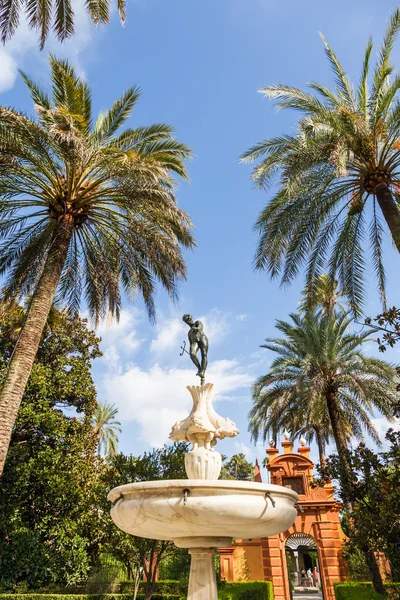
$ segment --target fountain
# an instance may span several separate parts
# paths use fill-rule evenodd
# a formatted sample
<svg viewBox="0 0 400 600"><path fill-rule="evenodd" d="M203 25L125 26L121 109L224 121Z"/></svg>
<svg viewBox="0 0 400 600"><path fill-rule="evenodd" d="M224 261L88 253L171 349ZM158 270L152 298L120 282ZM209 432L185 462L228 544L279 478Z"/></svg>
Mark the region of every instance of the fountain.
<svg viewBox="0 0 400 600"><path fill-rule="evenodd" d="M218 440L238 435L238 429L230 419L219 416L213 408L214 387L212 383L204 383L208 344L201 340L199 346L202 351L202 365L199 364L195 355L198 348L193 343L193 329L201 325L200 334L206 340L200 321L188 323L186 314L184 320L190 326L191 358L198 368L201 386L187 386L192 397L193 407L189 416L173 426L170 437L174 441L184 440L191 443L192 447L185 457L185 467L188 479L132 483L117 487L108 493L108 498L112 503L111 516L115 524L126 533L141 537L162 540L172 540L178 547L187 548L191 556L188 596L189 600L217 600L217 592L214 555L217 548L231 545L233 539L244 539L265 537L285 531L295 520L297 513L295 506L298 496L294 491L280 486L247 481L218 480L221 469L221 456L214 447Z"/></svg>

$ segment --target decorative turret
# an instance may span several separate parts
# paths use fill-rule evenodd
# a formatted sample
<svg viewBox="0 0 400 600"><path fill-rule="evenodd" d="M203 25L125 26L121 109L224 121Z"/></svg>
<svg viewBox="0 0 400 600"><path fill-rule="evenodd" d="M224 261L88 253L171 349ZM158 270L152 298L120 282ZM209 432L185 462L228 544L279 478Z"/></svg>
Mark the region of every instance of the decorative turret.
<svg viewBox="0 0 400 600"><path fill-rule="evenodd" d="M281 444L284 449L284 454L288 454L292 453L293 449L293 445L291 440L290 439L290 433L289 433L286 428L283 434L284 440Z"/></svg>

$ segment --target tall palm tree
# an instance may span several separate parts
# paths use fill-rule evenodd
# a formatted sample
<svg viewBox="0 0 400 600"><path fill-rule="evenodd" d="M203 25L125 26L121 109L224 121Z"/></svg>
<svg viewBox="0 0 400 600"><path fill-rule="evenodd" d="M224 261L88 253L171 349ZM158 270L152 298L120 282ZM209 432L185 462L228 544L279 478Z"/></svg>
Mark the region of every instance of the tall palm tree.
<svg viewBox="0 0 400 600"><path fill-rule="evenodd" d="M175 140L170 125L158 124L118 132L131 113L139 97L138 88L131 88L107 111L92 120L90 87L78 78L69 64L51 57L52 99L24 74L23 78L35 103L37 119L33 120L12 109L0 107L0 202L2 213L0 228L0 275L6 275L4 298L31 297L27 318L15 348L0 395L0 475L2 471L12 429L53 299L66 304L73 311L78 310L82 293L95 323L106 316L119 317L122 291L130 298L142 295L150 317L154 318L154 295L156 283L160 282L172 298L177 298L177 280L185 278L186 268L181 248L190 248L194 245L189 217L175 203L173 174L187 177L183 160L191 156L188 147Z"/></svg>
<svg viewBox="0 0 400 600"><path fill-rule="evenodd" d="M98 403L92 417L92 424L95 430L95 434L99 436L99 443L98 450L99 456L102 452L107 456L113 455L117 453L118 445L118 433L121 433L121 422L114 420L118 412L118 408L108 403L104 404Z"/></svg>
<svg viewBox="0 0 400 600"><path fill-rule="evenodd" d="M358 86L354 89L336 55L324 38L325 50L335 78L335 87L331 89L312 81L309 91L286 85L272 85L259 90L267 97L276 100L279 108L294 109L301 113L296 133L263 140L245 153L240 159L245 162L261 160L253 170L253 178L260 187L265 188L278 172L280 180L277 192L260 213L254 229L260 234L255 258L255 267L281 279L282 284L290 283L306 262L308 284L326 268L331 279L338 278L341 288L349 296L353 310L358 313L363 302L363 278L365 270L365 259L369 254L365 248L368 237L371 256L383 302L385 298L385 274L382 252L382 241L384 234L383 217L396 249L400 251L400 76L395 74L391 59L392 49L400 27L400 10L396 9L391 17L372 76L369 75L372 41L368 40Z"/></svg>
<svg viewBox="0 0 400 600"><path fill-rule="evenodd" d="M343 302L338 301L344 294L339 288L338 281L330 278L328 274L322 273L306 285L302 293L302 298L299 304L300 311L305 313L309 312L313 313L320 310L327 315L331 315L338 309L344 312L347 310Z"/></svg>
<svg viewBox="0 0 400 600"><path fill-rule="evenodd" d="M298 428L315 420L316 411L320 411L319 424L324 424L324 437L332 433L343 468L347 471L348 466L347 453L349 433L360 438L364 429L378 442L379 438L370 418L372 411L376 410L392 421L392 410L396 395L396 371L391 365L381 360L364 356L362 352L362 345L367 339L368 333L355 334L349 331L350 320L346 314L339 313L332 316L309 314L305 316L291 314L291 322L277 321L277 329L283 333L283 338L269 338L263 346L276 354L268 373L258 379L253 388L253 405L249 415L249 429L253 438L266 438L272 429L292 423Z"/></svg>
<svg viewBox="0 0 400 600"><path fill-rule="evenodd" d="M38 31L40 36L40 47L42 50L48 37L52 30L61 42L73 35L75 27L75 15L72 0L50 0L43 2L36 0L23 1L15 0L0 0L0 37L3 44L13 36L20 22L23 12L30 28ZM94 2L85 2L85 9L90 19L95 26L109 23L111 4L110 0L98 0ZM125 0L117 0L118 12L123 25L125 21L126 5Z"/></svg>

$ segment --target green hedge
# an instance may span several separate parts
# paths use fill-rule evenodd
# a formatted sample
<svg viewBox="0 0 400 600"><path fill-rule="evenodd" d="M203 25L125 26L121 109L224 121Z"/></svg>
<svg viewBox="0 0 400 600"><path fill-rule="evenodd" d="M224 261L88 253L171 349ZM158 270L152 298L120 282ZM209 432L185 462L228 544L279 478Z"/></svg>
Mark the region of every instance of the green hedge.
<svg viewBox="0 0 400 600"><path fill-rule="evenodd" d="M176 580L162 580L155 582L155 593L160 595L171 594L181 594L181 582ZM119 584L119 592L122 594L133 593L134 585L132 581L121 581ZM146 581L141 581L139 587L139 592L143 592L146 585Z"/></svg>
<svg viewBox="0 0 400 600"><path fill-rule="evenodd" d="M375 592L370 582L347 582L334 584L335 594L336 600L383 600L383 596ZM390 583L385 585L388 592L388 597L392 600L400 600L400 583Z"/></svg>
<svg viewBox="0 0 400 600"><path fill-rule="evenodd" d="M132 600L132 594L51 594L40 594L34 593L28 594L0 594L0 600ZM179 600L180 596L177 594L158 594L154 593L151 600ZM137 596L137 600L144 600L146 594L140 593Z"/></svg>
<svg viewBox="0 0 400 600"><path fill-rule="evenodd" d="M273 600L273 588L271 582L254 581L249 582L229 582L223 583L218 591L218 596L219 600ZM41 594L36 593L18 594L0 594L0 600L132 600L132 592L130 591L133 587L132 582L121 582L126 593L116 594ZM152 595L152 600L181 600L186 594L180 587L180 582L176 581L160 581L156 583L156 593ZM139 593L136 600L144 600L144 593Z"/></svg>
<svg viewBox="0 0 400 600"><path fill-rule="evenodd" d="M221 585L218 591L218 596L219 600L274 600L273 587L271 582L257 581L250 581L248 582L227 582Z"/></svg>

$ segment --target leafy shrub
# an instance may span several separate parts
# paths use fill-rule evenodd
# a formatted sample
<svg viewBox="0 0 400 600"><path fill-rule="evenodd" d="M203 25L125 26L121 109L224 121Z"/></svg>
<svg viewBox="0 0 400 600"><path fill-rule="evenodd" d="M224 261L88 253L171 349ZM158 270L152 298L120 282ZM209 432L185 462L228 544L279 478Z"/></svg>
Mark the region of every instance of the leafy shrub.
<svg viewBox="0 0 400 600"><path fill-rule="evenodd" d="M219 589L218 594L219 600L273 600L274 597L273 592L273 587L271 582L257 581L249 581L247 582L227 582Z"/></svg>
<svg viewBox="0 0 400 600"><path fill-rule="evenodd" d="M164 596L165 595L176 595L181 593L181 582L177 580L160 580L155 583L155 594ZM133 581L121 581L119 584L119 592L122 594L133 593L134 584ZM146 583L145 581L141 581L139 585L139 594L144 591Z"/></svg>
<svg viewBox="0 0 400 600"><path fill-rule="evenodd" d="M351 582L346 582L344 583L338 583L334 584L335 596L336 600L382 600L382 596L374 591L371 584L367 583Z"/></svg>
<svg viewBox="0 0 400 600"><path fill-rule="evenodd" d="M218 596L219 600L273 600L273 590L272 583L259 581L252 581L248 582L227 582L222 585L218 592ZM0 600L132 600L132 582L124 581L120 586L126 593L114 594L40 594L36 593L16 594L9 593L5 594L0 594ZM156 582L156 592L152 595L152 600L181 600L187 593L181 589L181 582L172 580L170 581L160 581ZM144 600L145 596L140 590L136 600ZM144 584L146 583L141 581L141 589Z"/></svg>
<svg viewBox="0 0 400 600"><path fill-rule="evenodd" d="M336 600L383 600L384 597L374 591L370 582L346 582L344 583L337 583L334 585L335 591L335 596ZM389 583L384 586L386 587L388 593L388 597L392 600L400 600L400 583Z"/></svg>
<svg viewBox="0 0 400 600"><path fill-rule="evenodd" d="M0 600L132 600L132 594L0 594ZM179 600L180 596L177 594L153 594L152 600ZM145 596L144 594L139 594L135 597L139 600L144 600Z"/></svg>

